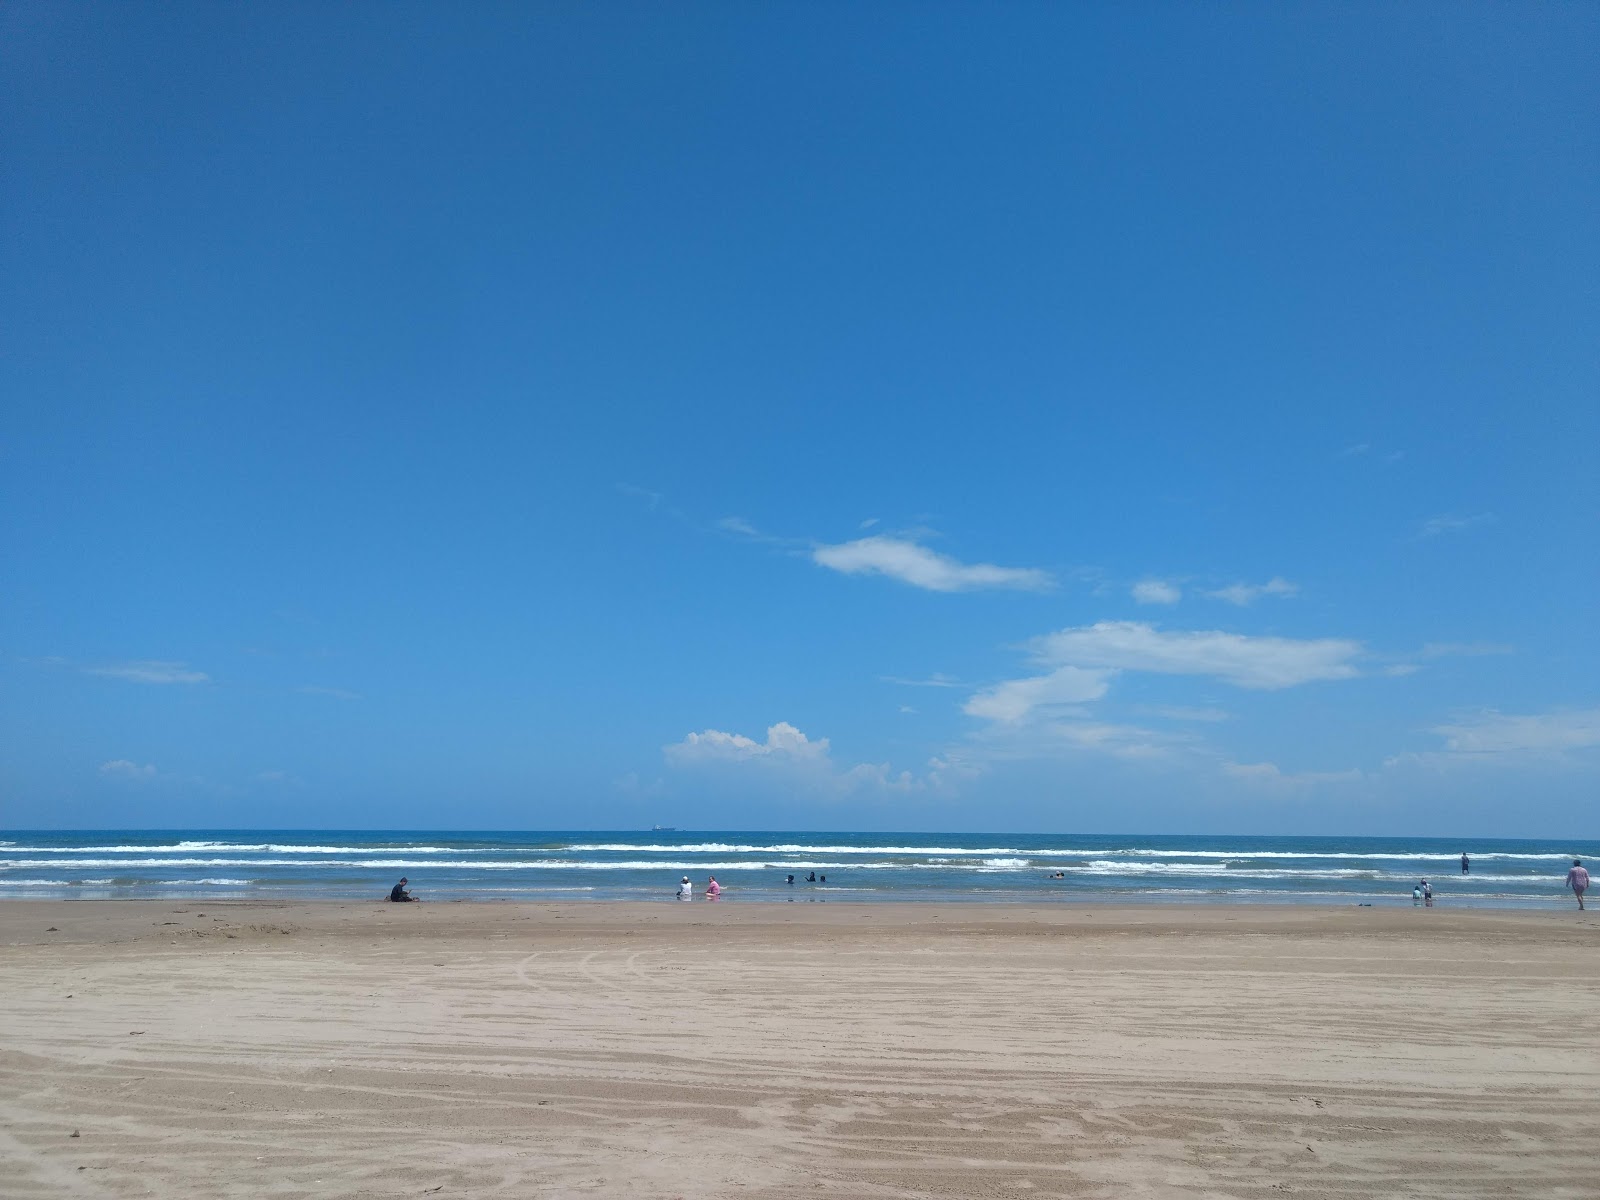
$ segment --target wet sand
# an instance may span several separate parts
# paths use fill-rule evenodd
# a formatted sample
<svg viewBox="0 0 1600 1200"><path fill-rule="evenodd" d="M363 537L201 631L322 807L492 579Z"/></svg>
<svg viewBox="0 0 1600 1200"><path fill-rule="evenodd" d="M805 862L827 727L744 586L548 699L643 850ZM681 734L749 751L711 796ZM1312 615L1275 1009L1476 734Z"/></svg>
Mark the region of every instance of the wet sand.
<svg viewBox="0 0 1600 1200"><path fill-rule="evenodd" d="M415 1196L846 1197L1594 1197L1600 1194L1600 914L1352 908L744 904L324 904L6 901L0 908L0 1193L13 1197Z"/></svg>

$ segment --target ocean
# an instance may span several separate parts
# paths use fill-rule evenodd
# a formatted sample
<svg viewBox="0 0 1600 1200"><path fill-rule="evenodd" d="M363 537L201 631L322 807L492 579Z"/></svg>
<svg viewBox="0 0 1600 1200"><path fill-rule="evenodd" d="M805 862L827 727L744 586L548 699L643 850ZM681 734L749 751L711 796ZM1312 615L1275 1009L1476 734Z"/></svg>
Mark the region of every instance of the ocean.
<svg viewBox="0 0 1600 1200"><path fill-rule="evenodd" d="M100 899L302 898L380 899L402 874L420 898L442 900L668 900L683 873L699 888L714 874L725 889L723 902L934 901L1010 902L1145 901L1411 904L1411 888L1425 876L1440 904L1486 906L1552 905L1571 901L1562 884L1572 857L1600 858L1600 843L1592 841L1227 836L787 833L732 831L577 832L119 830L87 832L10 831L0 834L0 897ZM1471 874L1460 873L1461 852L1471 855Z"/></svg>

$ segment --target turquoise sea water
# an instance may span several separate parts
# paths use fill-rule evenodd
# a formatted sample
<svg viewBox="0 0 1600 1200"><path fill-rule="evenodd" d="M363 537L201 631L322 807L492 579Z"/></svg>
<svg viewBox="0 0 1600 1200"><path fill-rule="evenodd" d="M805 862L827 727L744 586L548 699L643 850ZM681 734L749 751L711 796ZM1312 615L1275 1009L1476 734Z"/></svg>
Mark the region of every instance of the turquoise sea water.
<svg viewBox="0 0 1600 1200"><path fill-rule="evenodd" d="M1439 903L1514 906L1572 903L1562 884L1572 857L1600 858L1600 842L1229 836L784 833L728 831L582 832L130 831L0 832L0 897L105 898L381 898L402 874L422 898L477 900L668 899L683 873L700 889L711 874L726 888L723 902L760 901L1232 901L1411 904L1412 885L1427 877ZM1472 857L1471 873L1463 876L1458 860L1464 850Z"/></svg>

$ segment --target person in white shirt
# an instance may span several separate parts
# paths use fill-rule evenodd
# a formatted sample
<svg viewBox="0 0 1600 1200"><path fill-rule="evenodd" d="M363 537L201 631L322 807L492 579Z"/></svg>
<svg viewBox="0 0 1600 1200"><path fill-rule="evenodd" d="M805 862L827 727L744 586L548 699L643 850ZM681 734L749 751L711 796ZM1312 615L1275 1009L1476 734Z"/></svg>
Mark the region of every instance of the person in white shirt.
<svg viewBox="0 0 1600 1200"><path fill-rule="evenodd" d="M1589 874L1582 864L1581 860L1575 858L1566 878L1567 885L1574 893L1580 910L1584 910L1584 895L1590 884Z"/></svg>
<svg viewBox="0 0 1600 1200"><path fill-rule="evenodd" d="M691 901L693 894L693 886L688 876L683 876L677 890L677 896L680 900L687 901Z"/></svg>

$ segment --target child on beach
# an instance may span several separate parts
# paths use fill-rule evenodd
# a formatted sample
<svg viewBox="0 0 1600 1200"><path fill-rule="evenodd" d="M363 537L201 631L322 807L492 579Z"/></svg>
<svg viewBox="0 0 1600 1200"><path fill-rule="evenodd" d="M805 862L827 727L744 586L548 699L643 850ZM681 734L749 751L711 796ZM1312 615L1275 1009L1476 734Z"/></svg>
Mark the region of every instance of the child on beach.
<svg viewBox="0 0 1600 1200"><path fill-rule="evenodd" d="M1422 902L1422 890L1420 882L1418 885L1414 886L1412 895L1413 901L1413 906L1416 907Z"/></svg>

